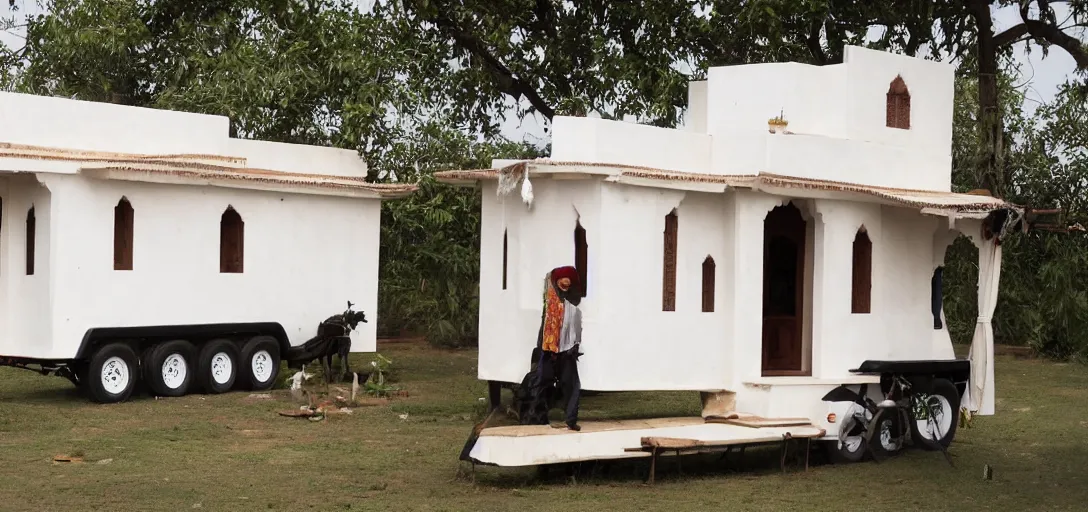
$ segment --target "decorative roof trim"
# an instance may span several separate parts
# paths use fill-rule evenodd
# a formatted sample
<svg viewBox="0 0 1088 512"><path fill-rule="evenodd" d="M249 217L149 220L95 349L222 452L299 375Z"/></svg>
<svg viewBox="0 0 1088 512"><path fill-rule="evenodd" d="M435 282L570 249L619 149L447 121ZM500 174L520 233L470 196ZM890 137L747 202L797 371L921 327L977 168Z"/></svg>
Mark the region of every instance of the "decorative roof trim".
<svg viewBox="0 0 1088 512"><path fill-rule="evenodd" d="M336 190L346 192L338 195L391 199L405 197L418 189L416 184L397 184L369 183L360 179L331 176L293 174L247 169L219 168L212 166L171 166L150 164L136 164L93 166L82 167L80 171L87 176L102 179L180 183L197 181L226 186L230 183L240 184L245 183L251 184L278 185L282 191L293 191ZM169 180L161 179L168 176ZM243 186L238 188L252 188Z"/></svg>
<svg viewBox="0 0 1088 512"><path fill-rule="evenodd" d="M280 191L388 199L405 197L419 188L413 184L392 184L367 182L364 177L288 172L246 167L247 159L243 157L203 154L138 154L68 149L8 143L0 143L0 158L70 162L81 165L78 172L95 178L168 183L191 183L200 181L217 186L244 188L268 188L272 186ZM259 187L239 186L243 183L263 185ZM171 179L160 179L169 175Z"/></svg>
<svg viewBox="0 0 1088 512"><path fill-rule="evenodd" d="M665 170L639 166L585 162L572 162L538 159L516 163L503 169L492 169L445 171L434 174L440 182L458 185L470 185L482 180L495 179L503 172L509 172L517 166L526 166L541 176L562 172L581 172L587 174L607 177L607 181L668 188L665 183L687 183L705 185L715 184L722 185L721 192L730 187L761 190L789 188L851 193L870 196L904 206L931 211L984 212L1002 208L1020 208L997 198L980 195L863 185L843 182L786 176L766 173L747 175L718 175ZM716 191L713 187L697 186L700 191Z"/></svg>

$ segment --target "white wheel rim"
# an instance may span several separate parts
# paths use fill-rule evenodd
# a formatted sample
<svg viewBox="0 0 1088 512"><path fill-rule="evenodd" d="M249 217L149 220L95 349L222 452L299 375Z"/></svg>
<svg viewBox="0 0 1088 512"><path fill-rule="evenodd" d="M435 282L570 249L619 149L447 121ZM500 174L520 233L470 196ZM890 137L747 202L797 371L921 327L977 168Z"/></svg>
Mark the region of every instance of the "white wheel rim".
<svg viewBox="0 0 1088 512"><path fill-rule="evenodd" d="M848 435L847 433L855 427L855 425L864 423L864 411L859 404L852 404L845 415L847 419L841 426L840 442L847 452L854 453L861 449L864 441L863 435Z"/></svg>
<svg viewBox="0 0 1088 512"><path fill-rule="evenodd" d="M863 436L857 435L859 436L847 436L843 444L848 452L852 453L858 451L862 444L863 440Z"/></svg>
<svg viewBox="0 0 1088 512"><path fill-rule="evenodd" d="M128 386L130 381L130 370L128 364L121 357L114 356L106 360L102 367L100 376L103 389L109 393L114 395L122 393Z"/></svg>
<svg viewBox="0 0 1088 512"><path fill-rule="evenodd" d="M268 351L264 350L257 351L252 357L251 362L252 374L258 381L263 383L270 379L273 370L272 365L272 358Z"/></svg>
<svg viewBox="0 0 1088 512"><path fill-rule="evenodd" d="M211 375L215 383L222 385L228 383L233 374L233 365L230 356L224 352L219 352L212 356L211 361Z"/></svg>
<svg viewBox="0 0 1088 512"><path fill-rule="evenodd" d="M187 366L184 358L180 354L174 353L166 357L162 366L162 379L164 384L171 389L177 389L183 385L187 376Z"/></svg>
<svg viewBox="0 0 1088 512"><path fill-rule="evenodd" d="M918 405L925 412L924 404L928 404L933 413L935 418L931 419L927 417L922 419L917 419L916 422L917 429L920 435L928 440L936 441L946 436L950 430L953 419L953 412L950 404L944 396L938 395L930 395L922 398L923 404Z"/></svg>

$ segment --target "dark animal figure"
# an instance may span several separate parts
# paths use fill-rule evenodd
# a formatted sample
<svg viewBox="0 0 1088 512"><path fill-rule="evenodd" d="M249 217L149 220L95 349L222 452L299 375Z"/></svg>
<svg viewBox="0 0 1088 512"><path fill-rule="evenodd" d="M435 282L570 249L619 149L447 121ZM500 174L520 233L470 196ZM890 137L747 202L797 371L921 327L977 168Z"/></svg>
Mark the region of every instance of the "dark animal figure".
<svg viewBox="0 0 1088 512"><path fill-rule="evenodd" d="M361 323L367 323L364 312L350 310L353 305L349 300L347 310L343 313L331 316L319 324L317 330L317 335L291 351L287 354L288 366L294 369L301 369L304 365L316 360L320 360L328 382L334 382L335 377L343 381L352 374L348 358L351 346L350 333ZM334 376L331 370L334 356L339 356L340 362L338 374Z"/></svg>

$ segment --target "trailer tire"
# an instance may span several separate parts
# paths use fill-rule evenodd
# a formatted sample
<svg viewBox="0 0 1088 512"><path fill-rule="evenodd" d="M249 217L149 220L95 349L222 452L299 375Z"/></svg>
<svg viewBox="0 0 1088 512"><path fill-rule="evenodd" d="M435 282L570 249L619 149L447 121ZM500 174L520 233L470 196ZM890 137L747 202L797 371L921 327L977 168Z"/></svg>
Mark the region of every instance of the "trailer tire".
<svg viewBox="0 0 1088 512"><path fill-rule="evenodd" d="M949 380L942 378L937 378L932 380L930 391L924 398L920 399L928 402L936 417L936 422L941 434L939 439L934 439L930 431L929 418L917 419L920 412L912 406L910 426L912 443L923 449L934 451L948 447L955 435L958 425L960 402L960 397L954 384Z"/></svg>
<svg viewBox="0 0 1088 512"><path fill-rule="evenodd" d="M144 377L150 389L156 396L171 397L179 397L187 393L193 380L193 363L195 350L192 344L185 340L173 340L153 346L149 354L147 363L144 368Z"/></svg>
<svg viewBox="0 0 1088 512"><path fill-rule="evenodd" d="M903 421L897 408L885 409L874 425L875 431L870 439L870 448L876 457L883 459L896 455L902 451L905 435Z"/></svg>
<svg viewBox="0 0 1088 512"><path fill-rule="evenodd" d="M241 351L239 376L241 377L241 384L251 391L263 391L271 388L274 384L278 375L280 364L280 349L278 341L270 336L255 336L245 343Z"/></svg>
<svg viewBox="0 0 1088 512"><path fill-rule="evenodd" d="M841 443L838 439L825 442L827 451L828 457L833 464L842 464L862 462L866 455L865 443L863 441L852 439L846 443Z"/></svg>
<svg viewBox="0 0 1088 512"><path fill-rule="evenodd" d="M137 357L132 348L125 344L119 343L112 343L103 346L94 352L81 377L92 400L101 403L115 403L127 400L131 395L136 383L139 379L139 365Z"/></svg>
<svg viewBox="0 0 1088 512"><path fill-rule="evenodd" d="M197 381L200 387L208 394L218 394L230 391L233 387L237 379L239 354L236 345L227 339L213 339L203 344L196 361L197 375Z"/></svg>

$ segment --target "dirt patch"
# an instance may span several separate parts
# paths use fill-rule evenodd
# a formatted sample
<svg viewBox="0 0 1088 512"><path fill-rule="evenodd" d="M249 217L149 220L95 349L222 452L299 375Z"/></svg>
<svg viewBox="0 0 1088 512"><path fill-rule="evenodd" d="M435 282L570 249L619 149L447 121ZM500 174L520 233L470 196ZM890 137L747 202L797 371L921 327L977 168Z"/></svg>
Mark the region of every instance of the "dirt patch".
<svg viewBox="0 0 1088 512"><path fill-rule="evenodd" d="M1038 358L1038 355L1033 348L1025 346L995 345L994 352L996 356L1009 356L1018 359L1034 359Z"/></svg>

